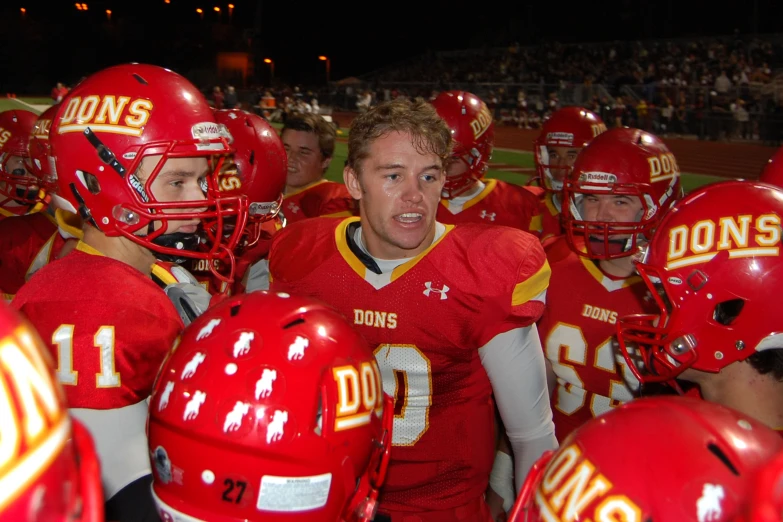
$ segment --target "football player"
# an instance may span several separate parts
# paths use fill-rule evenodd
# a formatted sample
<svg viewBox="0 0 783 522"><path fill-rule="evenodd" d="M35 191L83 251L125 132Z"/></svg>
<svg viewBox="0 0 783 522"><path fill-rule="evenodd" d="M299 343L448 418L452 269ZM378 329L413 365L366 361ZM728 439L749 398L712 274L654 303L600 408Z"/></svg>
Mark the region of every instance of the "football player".
<svg viewBox="0 0 783 522"><path fill-rule="evenodd" d="M40 211L45 205L41 182L29 172L28 165L29 156L28 147L29 140L38 117L35 113L27 110L7 110L0 113L0 220L9 217L17 216Z"/></svg>
<svg viewBox="0 0 783 522"><path fill-rule="evenodd" d="M627 359L635 359L635 350L640 350L646 371L633 368L642 382L672 382L676 379L697 384L703 398L733 408L778 430L783 429L783 337L775 308L783 289L783 259L780 255L783 208L783 190L758 182L733 180L708 185L694 191L675 205L661 222L647 249L644 260L636 268L653 294L656 310L652 314L621 317L618 326L620 345Z"/></svg>
<svg viewBox="0 0 783 522"><path fill-rule="evenodd" d="M34 329L20 314L4 303L0 303L0 410L2 419L0 433L0 522L70 521L81 522L104 522L104 515L99 464L91 436L80 422L69 415L63 390L57 379L53 362L48 349Z"/></svg>
<svg viewBox="0 0 783 522"><path fill-rule="evenodd" d="M268 263L266 259L272 235L283 226L280 210L286 181L286 153L279 135L264 119L257 115L238 109L223 109L214 111L217 121L226 127L231 137L231 145L234 151L225 162L220 177L220 190L224 196L244 195L248 200L248 222L235 254L236 264L233 284L215 276L214 272L225 272L218 259L213 262L219 264L211 271L206 260L199 259L181 260L184 266L212 294L234 295L244 292L268 288Z"/></svg>
<svg viewBox="0 0 783 522"><path fill-rule="evenodd" d="M539 235L541 231L541 219L539 213L539 199L530 191L522 187L494 179L484 180L492 153L494 141L494 121L486 104L476 95L463 91L444 91L431 102L449 127L454 145L451 157L446 168L446 176L441 203L438 207L437 220L445 224L466 223L470 222L509 226Z"/></svg>
<svg viewBox="0 0 783 522"><path fill-rule="evenodd" d="M280 133L287 155L287 173L284 205L282 211L288 224L307 218L322 216L350 216L354 214L356 205L343 184L329 181L323 178L331 162L335 146L335 130L324 118L316 114L290 115Z"/></svg>
<svg viewBox="0 0 783 522"><path fill-rule="evenodd" d="M775 495L771 483L767 491L755 491L756 480L767 467L768 462L783 451L783 442L775 432L748 416L734 410L694 398L666 396L643 398L630 402L587 422L565 439L556 453L543 456L528 477L509 518L510 522L572 521L577 520L611 521L618 520L629 521L738 522L750 506L751 499ZM779 512L771 520L780 521Z"/></svg>
<svg viewBox="0 0 783 522"><path fill-rule="evenodd" d="M445 178L445 164L451 156L451 132L429 102L399 99L375 106L352 122L344 179L351 196L360 201L360 216L342 219L321 218L290 224L275 236L270 253L270 289L314 297L331 305L349 319L372 346L382 374L385 391L395 398L393 447L388 476L380 498L378 521L410 517L423 522L442 520L491 520L484 498L495 449L493 392L517 461L516 470L521 480L538 455L556 446L546 386L543 354L535 325L542 312L550 270L538 239L514 228L474 224L444 225L435 220Z"/></svg>
<svg viewBox="0 0 783 522"><path fill-rule="evenodd" d="M553 274L547 296L547 306L538 324L550 371L550 382L556 382L552 396L552 406L558 442L589 419L633 398L637 394L639 385L615 346L616 323L620 316L655 309L643 280L635 273L633 258L641 241L651 237L653 228L664 213L680 195L679 169L673 155L659 138L638 129L614 128L599 135L579 153L572 171L563 183L563 219L565 235L548 244L546 251Z"/></svg>
<svg viewBox="0 0 783 522"><path fill-rule="evenodd" d="M77 216L65 213L62 209L56 210L50 205L51 195L56 189L56 183L50 160L49 131L54 116L59 107L59 103L49 108L40 115L33 126L27 145L28 157L24 159L27 170L36 179L39 190L35 197L42 210L18 216L14 219L0 220L0 263L3 267L0 271L0 288L6 300L10 301L21 286L39 269L53 259L59 257L69 238L66 231L69 226L80 226ZM63 224L62 229L58 228L58 221Z"/></svg>
<svg viewBox="0 0 783 522"><path fill-rule="evenodd" d="M71 413L85 424L93 436L100 457L108 520L155 520L157 516L149 489L151 478L144 427L147 415L147 402L157 371L183 324L170 300L151 279L154 252L179 255L201 222L235 220L244 226L245 198L221 198L217 185L221 161L211 164L210 157L230 152L225 129L216 123L213 112L197 88L180 75L162 67L140 64L111 66L86 78L68 93L51 126L50 141L57 168L57 205L83 217L83 237L72 252L40 269L18 292L11 304L26 314L45 340L57 362L57 376L65 388ZM233 250L243 230L238 226L230 237L220 236L208 252L192 252L208 259Z"/></svg>
<svg viewBox="0 0 783 522"><path fill-rule="evenodd" d="M393 419L393 402L382 390L380 371L368 345L345 318L324 304L305 298L261 291L230 297L211 308L187 327L160 371L150 403L149 454L154 470L153 492L162 520L195 521L232 520L275 522L364 522L372 520L388 463Z"/></svg>
<svg viewBox="0 0 783 522"><path fill-rule="evenodd" d="M541 211L542 226L541 241L545 242L563 233L561 221L563 181L568 173L581 149L585 147L594 137L606 130L606 126L598 115L582 107L565 107L558 110L543 124L539 135L534 143L534 155L537 173L537 182L544 187L544 192Z"/></svg>

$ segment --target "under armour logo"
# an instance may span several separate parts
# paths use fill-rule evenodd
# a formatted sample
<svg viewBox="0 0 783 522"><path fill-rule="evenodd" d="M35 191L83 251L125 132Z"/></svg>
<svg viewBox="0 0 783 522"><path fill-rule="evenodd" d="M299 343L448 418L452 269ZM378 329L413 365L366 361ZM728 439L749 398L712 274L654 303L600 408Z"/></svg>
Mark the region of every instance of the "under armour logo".
<svg viewBox="0 0 783 522"><path fill-rule="evenodd" d="M429 297L431 293L435 293L440 294L440 300L444 300L447 299L447 295L446 295L449 290L449 286L443 285L443 289L433 288L431 283L433 282L429 281L424 283L426 288L423 292L424 295Z"/></svg>
<svg viewBox="0 0 783 522"><path fill-rule="evenodd" d="M480 217L483 219L489 219L490 221L494 221L496 217L496 213L489 213L485 210L481 210Z"/></svg>
<svg viewBox="0 0 783 522"><path fill-rule="evenodd" d="M300 209L295 203L291 202L288 206L288 210L289 208L293 214L297 213Z"/></svg>

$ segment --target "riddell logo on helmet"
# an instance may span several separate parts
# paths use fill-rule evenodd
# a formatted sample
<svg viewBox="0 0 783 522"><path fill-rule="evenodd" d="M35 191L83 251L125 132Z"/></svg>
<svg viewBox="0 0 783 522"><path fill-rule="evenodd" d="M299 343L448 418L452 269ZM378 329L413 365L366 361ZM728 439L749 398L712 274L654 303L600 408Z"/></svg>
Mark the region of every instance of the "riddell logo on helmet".
<svg viewBox="0 0 783 522"><path fill-rule="evenodd" d="M573 444L557 452L549 464L534 499L544 520L587 520L604 521L615 520L636 521L641 520L641 509L626 496L619 494L612 494L613 483L597 470L597 466L583 456L577 445ZM589 506L598 506L593 509L588 512Z"/></svg>
<svg viewBox="0 0 783 522"><path fill-rule="evenodd" d="M551 132L547 133L546 140L547 143L554 146L571 146L574 141L574 133L558 132Z"/></svg>
<svg viewBox="0 0 783 522"><path fill-rule="evenodd" d="M602 184L615 183L617 179L616 175L610 173L598 172L586 172L581 174L579 178L579 182L586 183L598 183Z"/></svg>
<svg viewBox="0 0 783 522"><path fill-rule="evenodd" d="M128 135L138 137L142 136L144 127L149 120L153 105L152 101L145 99L131 99L130 97L109 95L105 96L91 95L83 97L76 96L70 99L63 113L58 130L58 135L73 132L82 132L88 127L94 132L98 133L103 132Z"/></svg>
<svg viewBox="0 0 783 522"><path fill-rule="evenodd" d="M472 120L470 124L473 132L474 139L477 139L485 133L489 128L492 122L492 116L488 108L484 103L476 119Z"/></svg>
<svg viewBox="0 0 783 522"><path fill-rule="evenodd" d="M717 225L713 220L702 220L691 226L682 225L671 228L669 232L667 259L667 269L674 269L710 261L719 251L727 250L730 258L766 256L780 256L781 218L775 214L763 214L756 217L745 215L719 218Z"/></svg>
<svg viewBox="0 0 783 522"><path fill-rule="evenodd" d="M374 411L380 416L383 403L383 395L380 372L375 361L361 363L359 369L352 365L341 366L333 369L334 380L337 385L338 397L334 430L339 431L355 428L368 424Z"/></svg>

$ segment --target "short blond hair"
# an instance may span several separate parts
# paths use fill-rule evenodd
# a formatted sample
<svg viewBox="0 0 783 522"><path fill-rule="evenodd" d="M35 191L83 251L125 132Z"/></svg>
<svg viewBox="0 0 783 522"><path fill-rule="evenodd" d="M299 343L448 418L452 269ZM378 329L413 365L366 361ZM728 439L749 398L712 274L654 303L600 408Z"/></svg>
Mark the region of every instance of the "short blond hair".
<svg viewBox="0 0 783 522"><path fill-rule="evenodd" d="M433 153L440 158L444 167L451 154L452 142L450 129L431 104L425 101L412 102L406 99L397 99L377 105L353 120L349 130L348 153L346 165L358 173L360 172L360 163L369 156L369 148L375 140L393 132L398 132L410 135L414 146L420 153Z"/></svg>

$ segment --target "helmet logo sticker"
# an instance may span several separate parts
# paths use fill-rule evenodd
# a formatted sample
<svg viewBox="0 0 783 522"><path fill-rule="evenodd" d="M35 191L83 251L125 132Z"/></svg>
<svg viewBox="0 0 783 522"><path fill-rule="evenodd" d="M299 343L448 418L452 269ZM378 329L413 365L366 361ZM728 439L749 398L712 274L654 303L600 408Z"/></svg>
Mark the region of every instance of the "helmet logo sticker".
<svg viewBox="0 0 783 522"><path fill-rule="evenodd" d="M266 440L267 444L281 440L284 434L284 427L288 420L288 412L286 411L276 410L272 417L272 421L267 425Z"/></svg>
<svg viewBox="0 0 783 522"><path fill-rule="evenodd" d="M221 320L217 318L213 318L200 330L196 337L196 340L199 341L209 336L213 332L214 328L220 324Z"/></svg>
<svg viewBox="0 0 783 522"><path fill-rule="evenodd" d="M158 405L158 411L161 411L166 408L169 402L170 396L172 392L174 387L174 382L172 381L167 382L163 391L160 397Z"/></svg>
<svg viewBox="0 0 783 522"><path fill-rule="evenodd" d="M234 358L237 358L248 353L250 350L250 345L256 335L252 332L242 332L240 335L238 340L234 343L233 348L233 354Z"/></svg>
<svg viewBox="0 0 783 522"><path fill-rule="evenodd" d="M184 420L191 420L196 418L199 414L200 406L204 404L206 397L206 393L201 391L196 391L193 396L186 405L185 411L183 417Z"/></svg>
<svg viewBox="0 0 783 522"><path fill-rule="evenodd" d="M195 373L198 367L205 359L205 354L201 352L196 352L192 358L185 366L183 370L181 375L181 379L186 379L192 377Z"/></svg>
<svg viewBox="0 0 783 522"><path fill-rule="evenodd" d="M243 418L249 411L250 405L241 401L237 401L232 410L227 415L223 427L223 431L227 433L229 432L238 430L241 426Z"/></svg>
<svg viewBox="0 0 783 522"><path fill-rule="evenodd" d="M697 518L699 522L708 522L720 519L722 514L721 501L725 495L724 489L721 485L705 484L702 491L702 495L697 502Z"/></svg>
<svg viewBox="0 0 783 522"><path fill-rule="evenodd" d="M301 360L304 356L305 350L309 345L309 340L306 338L301 336L297 336L293 343L289 346L288 355L288 360Z"/></svg>
<svg viewBox="0 0 783 522"><path fill-rule="evenodd" d="M257 400L268 397L272 394L274 381L277 379L277 372L273 369L265 368L261 377L256 383L255 388L255 399Z"/></svg>

